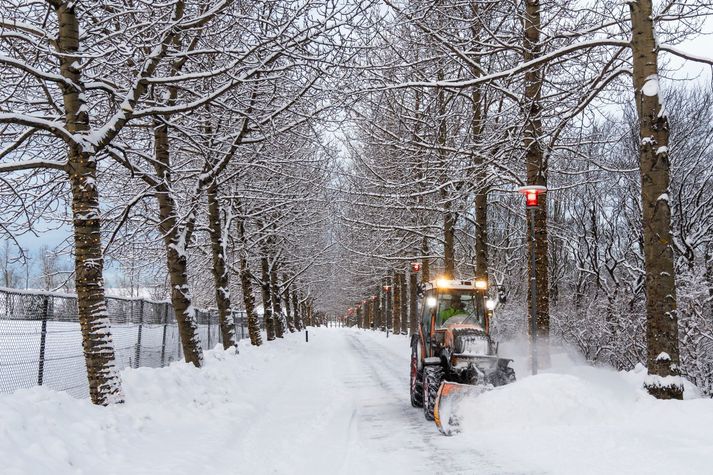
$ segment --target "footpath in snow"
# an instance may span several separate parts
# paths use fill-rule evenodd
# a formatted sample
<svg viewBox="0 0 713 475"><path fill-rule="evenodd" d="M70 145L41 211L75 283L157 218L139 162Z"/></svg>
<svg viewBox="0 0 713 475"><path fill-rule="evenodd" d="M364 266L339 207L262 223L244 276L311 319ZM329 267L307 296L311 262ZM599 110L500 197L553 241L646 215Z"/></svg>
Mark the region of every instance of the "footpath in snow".
<svg viewBox="0 0 713 475"><path fill-rule="evenodd" d="M517 360L518 382L486 393L463 404L463 432L453 437L440 437L433 423L424 420L421 410L410 407L408 395L409 339L361 330L311 328L309 344L301 333L255 348L242 341L239 355L217 349L206 352L206 366L200 370L181 362L164 369L128 369L121 372L128 403L105 409L40 387L0 397L0 474L82 474L377 474L452 473L473 474L657 474L709 474L713 465L713 400L657 401L641 390L642 371L623 373L576 364L565 358L554 358L552 372L527 377L524 360Z"/></svg>

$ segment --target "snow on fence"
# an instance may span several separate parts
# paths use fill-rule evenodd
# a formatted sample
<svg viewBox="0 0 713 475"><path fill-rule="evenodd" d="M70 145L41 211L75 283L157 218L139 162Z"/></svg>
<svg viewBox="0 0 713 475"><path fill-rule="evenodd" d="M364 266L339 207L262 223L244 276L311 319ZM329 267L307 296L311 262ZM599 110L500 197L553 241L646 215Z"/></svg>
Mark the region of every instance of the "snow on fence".
<svg viewBox="0 0 713 475"><path fill-rule="evenodd" d="M42 385L66 392L78 398L88 397L88 387L78 314L76 295L0 288L0 394L8 394L18 389ZM171 303L138 299L107 297L107 305L116 355L116 364L119 369L142 366L162 367L182 358L182 347ZM198 310L197 315L201 342L204 348L210 348L222 342L217 313L213 310ZM243 312L235 312L237 339L247 336L247 323Z"/></svg>

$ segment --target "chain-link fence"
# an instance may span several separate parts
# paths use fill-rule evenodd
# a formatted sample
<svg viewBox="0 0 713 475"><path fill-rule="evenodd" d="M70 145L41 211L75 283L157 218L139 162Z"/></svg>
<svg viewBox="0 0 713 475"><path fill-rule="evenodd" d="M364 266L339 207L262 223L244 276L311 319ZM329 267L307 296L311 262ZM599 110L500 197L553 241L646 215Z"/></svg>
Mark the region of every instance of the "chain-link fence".
<svg viewBox="0 0 713 475"><path fill-rule="evenodd" d="M76 295L0 289L0 394L6 394L22 388L44 385L56 390L66 391L77 398L89 397ZM109 297L107 303L118 369L143 366L162 367L182 358L183 354L173 309L169 302ZM223 341L216 311L209 310L198 310L197 317L202 348L208 349ZM244 312L235 312L236 336L239 340L247 336L247 324Z"/></svg>

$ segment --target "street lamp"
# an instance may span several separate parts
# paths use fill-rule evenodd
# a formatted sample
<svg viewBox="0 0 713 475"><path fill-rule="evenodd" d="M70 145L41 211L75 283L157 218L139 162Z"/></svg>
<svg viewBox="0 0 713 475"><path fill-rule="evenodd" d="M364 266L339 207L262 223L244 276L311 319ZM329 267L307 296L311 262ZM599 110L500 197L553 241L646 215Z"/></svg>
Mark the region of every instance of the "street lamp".
<svg viewBox="0 0 713 475"><path fill-rule="evenodd" d="M538 363L537 352L537 276L536 255L535 250L536 246L535 225L535 212L539 204L539 195L547 192L547 187L540 185L529 185L518 188L519 192L525 195L526 201L526 209L530 211L531 265L530 283L531 305L531 320L530 324L531 342L531 353L532 375L537 374Z"/></svg>

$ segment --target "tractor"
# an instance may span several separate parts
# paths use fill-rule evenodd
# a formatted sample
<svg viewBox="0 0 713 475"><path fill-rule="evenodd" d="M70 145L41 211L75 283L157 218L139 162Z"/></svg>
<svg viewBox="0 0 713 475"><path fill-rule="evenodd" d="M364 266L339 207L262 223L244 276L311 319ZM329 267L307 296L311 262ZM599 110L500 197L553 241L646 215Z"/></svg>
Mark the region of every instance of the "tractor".
<svg viewBox="0 0 713 475"><path fill-rule="evenodd" d="M515 381L515 372L508 364L513 360L497 357L498 345L490 338L490 321L495 302L488 299L487 280L455 280L443 278L421 284L418 333L411 336L410 392L411 404L415 407L422 407L426 420L434 420L440 431L448 436L458 424L454 409L457 402L468 394L478 394L486 390Z"/></svg>

